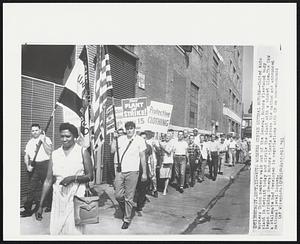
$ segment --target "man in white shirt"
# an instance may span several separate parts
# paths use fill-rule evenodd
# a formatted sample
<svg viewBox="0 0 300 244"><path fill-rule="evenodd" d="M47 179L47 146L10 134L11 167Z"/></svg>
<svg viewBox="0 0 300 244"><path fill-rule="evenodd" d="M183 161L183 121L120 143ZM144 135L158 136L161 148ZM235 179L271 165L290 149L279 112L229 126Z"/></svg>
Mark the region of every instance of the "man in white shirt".
<svg viewBox="0 0 300 244"><path fill-rule="evenodd" d="M211 162L209 166L210 170L210 177L211 177L213 181L215 181L217 177L218 166L219 148L219 143L216 139L215 135L212 135L211 137L211 141L209 147L209 153Z"/></svg>
<svg viewBox="0 0 300 244"><path fill-rule="evenodd" d="M183 189L185 181L185 175L186 167L188 156L188 144L184 139L184 135L183 131L179 131L178 134L178 140L174 142L174 162L175 172L175 176L177 180L177 186L180 193L183 193Z"/></svg>
<svg viewBox="0 0 300 244"><path fill-rule="evenodd" d="M147 180L146 163L145 155L146 145L145 141L143 138L136 134L135 127L136 129L135 123L131 121L125 122L126 135L123 135L118 138L118 147L120 159L121 169L119 172L117 169L115 180L115 196L124 215L122 229L127 229L131 221L133 206L135 205L134 200L134 196L138 179L139 173L139 168L141 163L142 168L142 172L141 181L143 182ZM115 147L112 151L116 150Z"/></svg>
<svg viewBox="0 0 300 244"><path fill-rule="evenodd" d="M204 135L200 135L200 142L199 146L201 155L201 169L199 178L199 182L201 182L205 180L205 169L207 165L207 161L209 154L209 150L208 145L204 140Z"/></svg>
<svg viewBox="0 0 300 244"><path fill-rule="evenodd" d="M219 145L219 159L218 170L218 174L221 174L222 176L223 172L221 170L222 165L226 164L225 163L226 158L226 154L228 150L228 146L225 143L225 139L223 135L220 137L221 141Z"/></svg>
<svg viewBox="0 0 300 244"><path fill-rule="evenodd" d="M229 159L229 166L234 166L236 161L236 151L237 145L235 139L232 137L231 137L228 145Z"/></svg>
<svg viewBox="0 0 300 244"><path fill-rule="evenodd" d="M38 202L39 197L36 194L40 183L44 182L46 178L50 157L52 149L52 143L50 138L46 137L42 131L39 124L34 123L31 127L31 131L32 137L26 145L25 150L24 162L26 166L29 176L29 181L27 198L24 204L24 208L25 210L21 212L21 217L27 217L32 215L34 211L31 209L34 201ZM45 212L49 212L51 208L51 202L52 193L50 192L45 202L46 208ZM35 209L39 206L37 205Z"/></svg>
<svg viewBox="0 0 300 244"><path fill-rule="evenodd" d="M199 129L195 128L193 130L194 139L194 143L200 147L200 133L199 135L198 130Z"/></svg>
<svg viewBox="0 0 300 244"><path fill-rule="evenodd" d="M231 137L228 133L224 142L226 144L227 148L229 147L230 137ZM226 157L226 161L225 159L226 163L229 163L229 153L227 150Z"/></svg>
<svg viewBox="0 0 300 244"><path fill-rule="evenodd" d="M172 170L170 182L171 185L175 185L176 184L175 169L174 162L172 165ZM174 143L173 144L177 141L177 137L176 139L174 135L174 130L172 129L168 129L168 131L166 132L170 133L171 136L170 143Z"/></svg>

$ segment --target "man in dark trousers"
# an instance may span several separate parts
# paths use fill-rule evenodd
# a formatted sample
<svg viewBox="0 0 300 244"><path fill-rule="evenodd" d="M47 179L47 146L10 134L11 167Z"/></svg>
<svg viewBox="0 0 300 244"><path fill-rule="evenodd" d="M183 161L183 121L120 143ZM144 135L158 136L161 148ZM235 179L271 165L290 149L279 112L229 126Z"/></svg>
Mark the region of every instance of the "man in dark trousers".
<svg viewBox="0 0 300 244"><path fill-rule="evenodd" d="M198 168L200 164L199 161L201 153L200 154L200 149L198 145L194 143L194 136L192 133L190 136L189 134L189 138L188 155L188 160L190 167L190 182L188 182L189 180L188 178L187 181L190 185L192 188L195 184L195 181L198 177L197 172L198 174Z"/></svg>
<svg viewBox="0 0 300 244"><path fill-rule="evenodd" d="M36 195L40 184L43 184L46 178L49 162L50 156L52 149L52 143L50 138L46 137L42 131L39 124L35 123L31 127L31 133L32 137L26 145L25 150L24 162L26 165L29 177L29 182L27 198L26 202L24 204L24 208L25 210L21 212L21 217L27 217L32 215L34 211L32 207L34 201L37 203L36 210L38 206L38 201L39 197ZM46 206L45 212L51 211L52 192L50 192L45 202ZM40 147L36 156L35 161L33 161L37 150L39 142L41 143Z"/></svg>
<svg viewBox="0 0 300 244"><path fill-rule="evenodd" d="M211 136L210 149L209 151L211 162L209 166L210 170L210 176L214 182L216 180L218 171L219 151L219 141L217 140L215 135L213 135Z"/></svg>

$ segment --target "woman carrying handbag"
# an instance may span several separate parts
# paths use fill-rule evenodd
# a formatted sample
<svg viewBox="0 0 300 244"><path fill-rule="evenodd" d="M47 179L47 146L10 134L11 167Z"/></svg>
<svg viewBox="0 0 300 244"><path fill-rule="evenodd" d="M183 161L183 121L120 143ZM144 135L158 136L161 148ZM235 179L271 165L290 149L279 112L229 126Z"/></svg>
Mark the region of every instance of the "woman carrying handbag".
<svg viewBox="0 0 300 244"><path fill-rule="evenodd" d="M54 235L77 234L84 234L84 225L75 225L74 212L74 204L73 200L75 195L83 198L86 190L86 183L93 180L92 161L89 153L76 143L75 140L78 136L78 130L74 125L67 123L62 123L59 128L62 146L52 153L46 179L44 183L39 209L36 213L36 219L40 221L42 218L44 200L52 184L53 186L53 192L52 209L50 219L50 234Z"/></svg>

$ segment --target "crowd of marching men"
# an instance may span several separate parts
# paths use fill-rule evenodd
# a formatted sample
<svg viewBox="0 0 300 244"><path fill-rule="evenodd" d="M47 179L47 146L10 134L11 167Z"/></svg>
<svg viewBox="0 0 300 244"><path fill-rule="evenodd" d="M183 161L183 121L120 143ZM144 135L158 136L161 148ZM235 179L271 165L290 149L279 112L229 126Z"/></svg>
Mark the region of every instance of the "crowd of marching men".
<svg viewBox="0 0 300 244"><path fill-rule="evenodd" d="M184 130L178 131L176 137L175 131L170 128L166 134L161 134L160 139L155 139L155 132L149 131L135 132L145 140L146 146L145 154L146 158L147 181L143 182L139 179L137 183L135 198L137 203L136 211L141 211L145 203L148 199L145 194L149 194L157 198L158 196L158 188L162 191L162 195L167 195L169 184L182 194L186 188L193 187L196 183L200 183L207 179L214 181L217 179L218 174L223 175L223 166L234 167L237 163L246 164L250 164L251 146L251 138L240 138L236 136L222 134L216 135L200 134L196 127L192 131ZM111 146L111 151L114 155L115 175L118 162L116 150L116 140L113 139ZM119 129L114 135L115 139L127 134L123 129ZM144 170L140 167L140 173Z"/></svg>
<svg viewBox="0 0 300 244"><path fill-rule="evenodd" d="M183 194L185 187L193 187L197 182L201 183L208 178L214 182L217 178L218 174L222 174L222 170L226 162L228 166L234 167L236 163L249 163L250 140L245 138L241 139L230 136L201 135L195 127L192 133L185 131L179 131L175 139L174 130L170 130L160 138L156 140L152 131L137 132L135 123L129 120L125 124L126 133L121 129L115 132L111 145L111 152L115 154L114 159L114 188L115 196L122 214L123 223L120 229L127 229L131 223L133 210L140 214L147 198L146 193L158 198L158 188L162 189L162 196L167 195L169 183ZM88 183L93 181L92 159L89 151L78 144L79 133L77 128L71 123L62 123L59 128L60 137L62 146L53 151L51 141L40 128L39 124L32 124L31 129L32 138L26 143L24 161L28 171L29 181L27 198L24 204L24 211L20 212L21 217L29 217L34 213L38 221L43 220L43 211L51 212L49 229L51 234L77 234L84 233L85 227L74 222L74 201L75 197L84 198ZM37 196L36 192L41 181L43 185L42 196ZM209 169L209 174L205 174L207 165ZM37 205L32 209L34 201Z"/></svg>

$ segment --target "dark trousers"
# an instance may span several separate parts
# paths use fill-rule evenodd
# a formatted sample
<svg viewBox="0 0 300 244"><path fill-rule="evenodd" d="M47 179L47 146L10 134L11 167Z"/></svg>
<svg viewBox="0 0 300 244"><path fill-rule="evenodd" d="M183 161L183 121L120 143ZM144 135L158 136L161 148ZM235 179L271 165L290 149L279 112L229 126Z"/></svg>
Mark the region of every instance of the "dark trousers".
<svg viewBox="0 0 300 244"><path fill-rule="evenodd" d="M207 160L202 158L200 163L199 165L200 173L199 178L202 182L205 178L205 169L207 164Z"/></svg>
<svg viewBox="0 0 300 244"><path fill-rule="evenodd" d="M24 202L24 207L26 211L31 211L34 200L37 204L40 200L40 196L37 195L40 185L44 183L45 179L46 179L49 161L49 160L41 162L37 162L32 172L29 173L29 182L27 198L25 204ZM52 187L51 190L47 195L45 201L45 206L50 207L51 207L52 199Z"/></svg>
<svg viewBox="0 0 300 244"><path fill-rule="evenodd" d="M136 191L136 195L135 197L137 205L137 209L140 210L143 208L146 200L146 194L150 186L150 182L148 178L147 181L142 182L141 180L141 176L142 174L140 173L137 184Z"/></svg>
<svg viewBox="0 0 300 244"><path fill-rule="evenodd" d="M211 175L212 179L216 179L217 178L218 168L218 153L216 152L211 152L211 161L209 165L210 177Z"/></svg>
<svg viewBox="0 0 300 244"><path fill-rule="evenodd" d="M174 184L176 183L175 170L175 165L173 162L172 167L172 172L170 181L173 185ZM175 157L173 159L175 162Z"/></svg>
<svg viewBox="0 0 300 244"><path fill-rule="evenodd" d="M197 162L195 158L189 158L190 165L189 169L190 167L189 173L190 177L191 185L194 185L195 183L195 181L198 176L199 170L198 172L200 164L198 160Z"/></svg>
<svg viewBox="0 0 300 244"><path fill-rule="evenodd" d="M185 178L186 164L186 156L182 155L175 155L174 159L175 173L175 177L177 181L177 186L179 187L183 187L185 182Z"/></svg>

